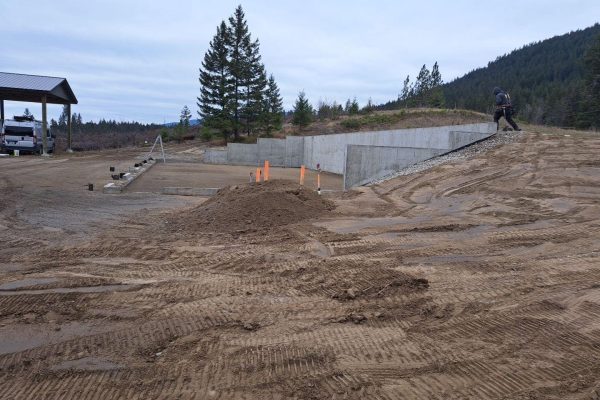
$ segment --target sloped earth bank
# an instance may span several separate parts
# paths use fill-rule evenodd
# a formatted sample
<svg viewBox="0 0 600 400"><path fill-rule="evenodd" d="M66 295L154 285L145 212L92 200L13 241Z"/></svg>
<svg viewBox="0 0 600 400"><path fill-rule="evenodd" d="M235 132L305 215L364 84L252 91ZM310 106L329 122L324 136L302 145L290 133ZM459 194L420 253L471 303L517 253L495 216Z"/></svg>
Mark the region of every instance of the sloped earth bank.
<svg viewBox="0 0 600 400"><path fill-rule="evenodd" d="M271 223L260 215L273 205L260 198L246 207L257 207L241 220L230 215L213 221L203 211L228 205L220 202L238 189L245 199L269 192L268 187L232 189L202 206L169 204L164 210L130 210L124 220L112 220L88 233L74 225L67 231L38 232L30 215L50 212L43 203L19 195L20 187L6 178L0 179L1 213L0 250L0 398L5 399L465 399L590 399L600 396L600 137L561 131L551 135L528 131L518 140L480 154L360 190L361 193L331 199L336 209ZM54 218L76 215L97 206L62 196L63 207L53 206ZM42 174L44 169L28 168L23 174ZM299 196L284 189L272 196Z"/></svg>

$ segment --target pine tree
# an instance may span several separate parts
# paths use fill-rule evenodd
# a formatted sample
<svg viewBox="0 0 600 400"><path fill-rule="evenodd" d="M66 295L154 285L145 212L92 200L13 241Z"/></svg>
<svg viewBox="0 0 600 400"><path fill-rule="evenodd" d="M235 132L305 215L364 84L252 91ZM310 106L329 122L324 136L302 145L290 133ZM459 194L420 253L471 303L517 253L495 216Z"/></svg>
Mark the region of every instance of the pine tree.
<svg viewBox="0 0 600 400"><path fill-rule="evenodd" d="M68 110L68 106L66 105L64 105L60 116L59 117L58 124L61 129L66 127L67 123L67 120L69 115Z"/></svg>
<svg viewBox="0 0 600 400"><path fill-rule="evenodd" d="M444 106L445 104L443 89L442 88L443 82L442 78L437 61L436 61L432 69L430 77L430 86L428 96L428 105L432 107L440 108Z"/></svg>
<svg viewBox="0 0 600 400"><path fill-rule="evenodd" d="M244 67L242 71L242 76L241 85L244 89L243 104L241 112L247 134L250 135L253 127L256 125L261 114L267 83L266 72L264 66L260 61L261 57L259 53L259 41L248 43L244 43Z"/></svg>
<svg viewBox="0 0 600 400"><path fill-rule="evenodd" d="M32 117L33 119L33 114L30 112L28 108L25 108L23 115L26 117Z"/></svg>
<svg viewBox="0 0 600 400"><path fill-rule="evenodd" d="M405 80L404 79L402 91L399 96L399 100L403 102L407 101L411 93L410 78L408 74Z"/></svg>
<svg viewBox="0 0 600 400"><path fill-rule="evenodd" d="M431 87L431 74L424 63L416 79L414 86L414 97L416 101L416 105L419 107L425 106L427 103L427 93Z"/></svg>
<svg viewBox="0 0 600 400"><path fill-rule="evenodd" d="M349 114L352 103L350 99L347 99L347 100L344 107L344 112L345 114Z"/></svg>
<svg viewBox="0 0 600 400"><path fill-rule="evenodd" d="M269 134L274 130L281 129L283 122L283 101L280 95L279 89L272 74L269 77L263 102L263 109L261 115L262 128Z"/></svg>
<svg viewBox="0 0 600 400"><path fill-rule="evenodd" d="M306 98L304 91L301 91L295 103L293 113L292 124L299 126L303 128L307 127L313 120L314 111L312 107Z"/></svg>
<svg viewBox="0 0 600 400"><path fill-rule="evenodd" d="M229 31L224 21L222 21L213 39L210 43L209 48L204 57L200 71L200 79L201 91L197 104L199 108L199 114L203 121L203 125L209 128L213 128L220 131L227 140L232 131L232 124L230 116L232 108L231 103L231 95L229 89L229 62L228 58L229 54L228 46L229 36Z"/></svg>
<svg viewBox="0 0 600 400"><path fill-rule="evenodd" d="M369 98L367 104L363 107L361 111L366 114L369 114L373 112L375 108L371 98Z"/></svg>
<svg viewBox="0 0 600 400"><path fill-rule="evenodd" d="M360 108L357 100L355 96L349 107L348 112L349 115L355 115L359 113L360 109Z"/></svg>
<svg viewBox="0 0 600 400"><path fill-rule="evenodd" d="M190 110L186 104L182 109L181 113L180 114L180 122L186 129L189 128L190 124L191 114Z"/></svg>
<svg viewBox="0 0 600 400"><path fill-rule="evenodd" d="M233 16L229 18L229 25L228 29L229 35L229 39L227 46L230 58L228 64L229 80L228 84L232 99L233 123L233 130L235 138L238 139L241 125L240 120L244 99L243 86L249 72L247 70L249 63L247 58L248 48L252 42L250 36L242 7L239 5L236 9Z"/></svg>
<svg viewBox="0 0 600 400"><path fill-rule="evenodd" d="M242 7L238 6L233 14L228 20L228 25L224 20L217 29L217 33L211 42L209 49L205 55L200 72L201 95L198 99L199 113L203 120L204 127L220 130L227 140L231 134L238 140L242 130L249 135L259 126L263 126L263 119L268 81L265 68L261 61L259 50L259 41L251 38Z"/></svg>
<svg viewBox="0 0 600 400"><path fill-rule="evenodd" d="M586 52L584 58L585 75L584 86L585 99L583 102L582 110L578 112L577 125L580 127L589 127L600 128L600 35L598 35L593 43Z"/></svg>

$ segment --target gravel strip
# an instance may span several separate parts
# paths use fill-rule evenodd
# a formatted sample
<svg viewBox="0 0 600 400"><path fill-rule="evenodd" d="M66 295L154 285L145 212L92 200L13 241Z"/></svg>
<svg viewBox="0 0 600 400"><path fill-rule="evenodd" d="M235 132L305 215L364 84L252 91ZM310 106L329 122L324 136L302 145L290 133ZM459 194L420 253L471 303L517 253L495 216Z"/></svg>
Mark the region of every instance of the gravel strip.
<svg viewBox="0 0 600 400"><path fill-rule="evenodd" d="M499 131L496 135L480 142L468 146L444 155L421 162L412 165L363 185L367 186L381 183L394 178L420 172L451 161L469 158L487 151L501 145L512 143L520 139L523 133L522 131Z"/></svg>

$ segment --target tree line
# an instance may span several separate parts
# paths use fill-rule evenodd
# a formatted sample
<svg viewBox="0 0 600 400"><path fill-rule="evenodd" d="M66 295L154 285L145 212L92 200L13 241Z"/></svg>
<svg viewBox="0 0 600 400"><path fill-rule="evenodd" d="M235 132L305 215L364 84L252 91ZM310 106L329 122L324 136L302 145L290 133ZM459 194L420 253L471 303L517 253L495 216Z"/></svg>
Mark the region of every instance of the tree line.
<svg viewBox="0 0 600 400"><path fill-rule="evenodd" d="M227 140L232 136L235 140L239 140L241 134L251 135L261 132L269 133L276 129L280 129L283 121L283 102L276 82L272 74L268 77L260 55L258 39L252 40L242 7L238 6L233 15L228 19L228 23L222 21L205 54L199 74L200 92L197 103L204 127L216 130Z"/></svg>
<svg viewBox="0 0 600 400"><path fill-rule="evenodd" d="M587 129L600 127L599 89L600 85L600 23L591 27L527 45L508 54L501 56L483 68L477 69L443 86L443 90L447 105L453 107L464 108L491 114L494 108L492 90L496 85L509 92L518 117L531 123Z"/></svg>

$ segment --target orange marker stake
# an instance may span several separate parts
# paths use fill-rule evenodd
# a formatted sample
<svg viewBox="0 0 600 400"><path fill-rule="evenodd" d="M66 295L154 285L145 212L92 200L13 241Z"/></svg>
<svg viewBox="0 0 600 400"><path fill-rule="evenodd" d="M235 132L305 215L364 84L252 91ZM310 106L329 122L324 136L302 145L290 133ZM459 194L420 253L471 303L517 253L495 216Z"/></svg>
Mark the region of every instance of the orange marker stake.
<svg viewBox="0 0 600 400"><path fill-rule="evenodd" d="M256 183L260 183L261 175L261 170L262 169L258 168L256 170Z"/></svg>
<svg viewBox="0 0 600 400"><path fill-rule="evenodd" d="M300 172L300 185L304 185L305 170L305 166L303 165L301 165Z"/></svg>
<svg viewBox="0 0 600 400"><path fill-rule="evenodd" d="M264 167L264 181L268 181L269 179L269 174L270 164L268 160L265 160Z"/></svg>

